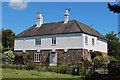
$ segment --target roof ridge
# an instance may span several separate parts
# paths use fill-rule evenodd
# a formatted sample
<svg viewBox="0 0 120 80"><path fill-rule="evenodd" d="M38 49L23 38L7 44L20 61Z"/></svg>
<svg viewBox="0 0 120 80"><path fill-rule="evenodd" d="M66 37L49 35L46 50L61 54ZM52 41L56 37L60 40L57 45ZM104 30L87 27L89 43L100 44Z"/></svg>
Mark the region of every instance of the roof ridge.
<svg viewBox="0 0 120 80"><path fill-rule="evenodd" d="M36 25L35 25L31 27L16 35L15 37L23 37L28 36L26 37L31 36L36 36L40 35L38 36L45 35L50 35L61 34L74 33L78 32L81 33L85 33L90 34L94 36L96 36L100 38L102 38L106 40L105 36L104 36L97 31L93 28L92 28L89 26L85 24L75 20L68 20L70 21L66 24L64 24L64 21L50 23L42 24L42 26L37 28Z"/></svg>
<svg viewBox="0 0 120 80"><path fill-rule="evenodd" d="M80 23L93 30L96 32L100 35L107 39L106 37L101 34L96 30L93 28L92 28L89 26L83 23L76 21L79 27L80 27L79 23ZM85 32L82 30L81 28L82 32ZM99 37L99 36L98 35L98 37Z"/></svg>
<svg viewBox="0 0 120 80"><path fill-rule="evenodd" d="M54 22L42 24L43 25L52 24L61 23L65 21L60 21L58 22ZM76 21L74 20L68 20L71 21Z"/></svg>
<svg viewBox="0 0 120 80"><path fill-rule="evenodd" d="M81 29L79 23L78 25L78 21L74 20L76 23L76 24L81 31L82 32L84 31Z"/></svg>

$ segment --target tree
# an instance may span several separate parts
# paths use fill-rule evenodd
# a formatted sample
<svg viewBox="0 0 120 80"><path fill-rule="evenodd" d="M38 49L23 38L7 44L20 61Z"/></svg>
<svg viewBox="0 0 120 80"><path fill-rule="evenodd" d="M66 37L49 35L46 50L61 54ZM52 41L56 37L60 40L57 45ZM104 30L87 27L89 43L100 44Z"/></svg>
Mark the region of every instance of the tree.
<svg viewBox="0 0 120 80"><path fill-rule="evenodd" d="M119 42L119 38L115 37L118 35L113 32L115 31L112 31L105 35L105 36L108 40L108 42Z"/></svg>
<svg viewBox="0 0 120 80"><path fill-rule="evenodd" d="M106 38L108 38L108 54L109 56L113 56L117 59L120 60L119 56L120 58L120 45L119 38L115 37L118 35L116 34L112 31L113 32L108 32L110 33L106 34Z"/></svg>
<svg viewBox="0 0 120 80"><path fill-rule="evenodd" d="M108 5L109 10L114 12L115 13L120 13L120 6L117 4L111 5L109 2Z"/></svg>
<svg viewBox="0 0 120 80"><path fill-rule="evenodd" d="M3 48L11 49L14 48L14 38L15 34L12 30L8 29L4 30L3 28L2 31L2 44Z"/></svg>

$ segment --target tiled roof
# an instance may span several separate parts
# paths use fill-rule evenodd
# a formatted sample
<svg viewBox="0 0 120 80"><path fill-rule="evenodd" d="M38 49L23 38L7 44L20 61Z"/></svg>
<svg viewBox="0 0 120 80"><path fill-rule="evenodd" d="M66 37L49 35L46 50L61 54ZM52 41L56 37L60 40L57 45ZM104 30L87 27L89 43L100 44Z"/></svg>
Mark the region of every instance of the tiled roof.
<svg viewBox="0 0 120 80"><path fill-rule="evenodd" d="M41 27L36 27L36 25L33 26L22 32L15 36L16 38L21 37L27 37L36 36L51 35L60 34L64 34L79 33L84 33L89 34L95 36L96 36L105 40L107 40L107 38L106 37L102 35L94 29L82 23L75 20L71 20L73 21L69 21L68 23L64 23L64 21L51 23L44 24L43 23Z"/></svg>

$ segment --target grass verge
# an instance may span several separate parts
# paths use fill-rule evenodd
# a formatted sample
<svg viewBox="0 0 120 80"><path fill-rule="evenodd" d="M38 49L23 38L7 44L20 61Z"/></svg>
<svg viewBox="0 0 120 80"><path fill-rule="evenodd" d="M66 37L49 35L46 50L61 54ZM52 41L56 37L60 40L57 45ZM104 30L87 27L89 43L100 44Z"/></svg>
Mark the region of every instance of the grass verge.
<svg viewBox="0 0 120 80"><path fill-rule="evenodd" d="M81 78L84 76L75 76L68 74L60 74L53 72L45 72L41 71L39 72L36 70L29 70L31 71L26 70L22 70L10 69L2 69L2 78Z"/></svg>

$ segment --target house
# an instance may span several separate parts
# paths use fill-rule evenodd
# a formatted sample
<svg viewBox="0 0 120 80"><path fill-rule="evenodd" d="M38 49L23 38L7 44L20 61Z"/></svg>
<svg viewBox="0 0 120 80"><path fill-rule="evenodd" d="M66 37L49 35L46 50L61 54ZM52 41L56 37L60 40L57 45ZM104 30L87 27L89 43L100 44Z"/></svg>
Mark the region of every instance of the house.
<svg viewBox="0 0 120 80"><path fill-rule="evenodd" d="M82 23L75 20L73 20L69 21L69 16L68 9L66 9L66 11L64 15L65 17L64 21L59 22L49 23L43 24L43 18L41 13L38 13L37 16L37 25L35 25L26 30L15 36L14 48L14 52L17 54L23 54L24 56L24 58L29 58L34 62L40 62L45 61L49 62L50 66L55 66L57 65L57 61L60 61L66 64L71 65L76 65L80 63L81 59L81 57L85 55L89 58L90 58L90 53L93 52L98 51L96 52L101 52L104 56L107 55L107 39L93 28L94 27L90 27ZM84 55L83 53L84 51Z"/></svg>

